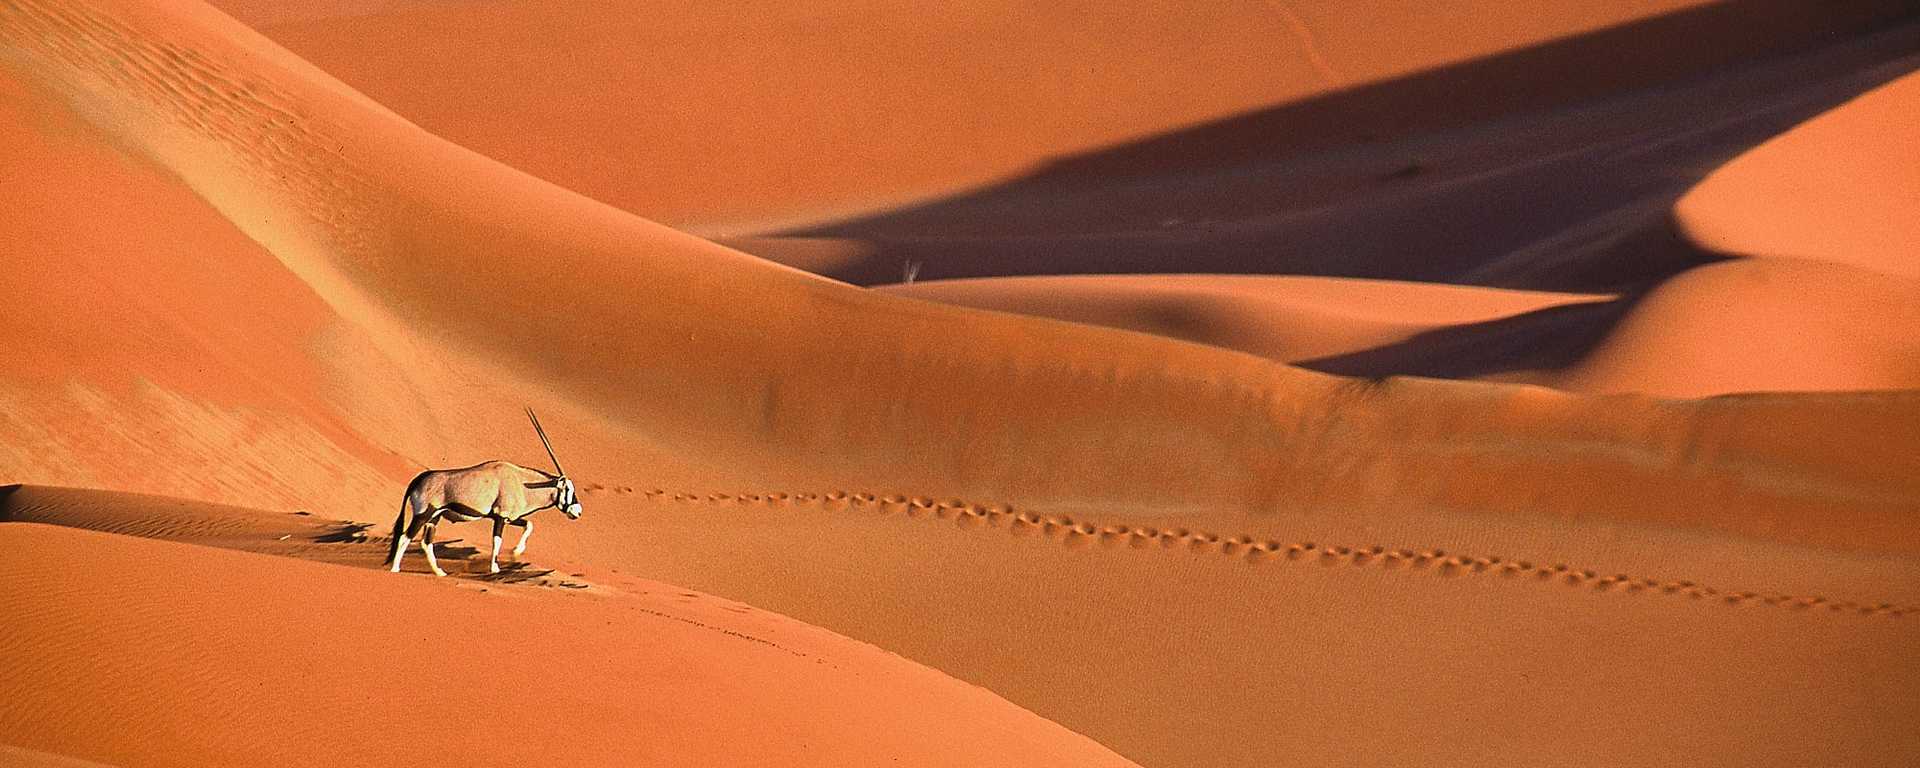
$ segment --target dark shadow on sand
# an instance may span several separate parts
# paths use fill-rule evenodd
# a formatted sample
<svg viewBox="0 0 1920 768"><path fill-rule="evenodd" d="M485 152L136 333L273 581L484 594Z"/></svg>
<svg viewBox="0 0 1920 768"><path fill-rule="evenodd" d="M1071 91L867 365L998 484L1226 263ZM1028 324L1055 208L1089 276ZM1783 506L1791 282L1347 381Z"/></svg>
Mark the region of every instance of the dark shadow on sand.
<svg viewBox="0 0 1920 768"><path fill-rule="evenodd" d="M920 262L919 280L1008 275L1152 273L1294 274L1395 279L1565 291L1632 291L1711 259L1686 247L1643 252L1639 241L1666 232L1671 203L1706 174L1739 153L1876 85L1911 71L1920 33L1912 3L1862 2L1857 17L1835 25L1835 45L1791 55L1763 41L1841 14L1830 4L1736 0L1672 14L1266 109L1051 162L1018 179L949 197L834 223L729 242L777 258L781 238L828 238L859 242L864 254L822 272L863 286L898 281L905 263ZM1448 164L1464 154L1514 158L1494 173L1459 173ZM1529 263L1531 253L1578 253L1578 263ZM1663 82L1667 85L1621 93L1632 82Z"/></svg>
<svg viewBox="0 0 1920 768"><path fill-rule="evenodd" d="M1608 301L1556 306L1484 322L1447 327L1415 335L1403 341L1361 351L1298 362L1293 365L1330 374L1368 378L1402 375L1456 379L1475 378L1519 371L1554 370L1565 368L1584 358L1645 296L1636 292Z"/></svg>

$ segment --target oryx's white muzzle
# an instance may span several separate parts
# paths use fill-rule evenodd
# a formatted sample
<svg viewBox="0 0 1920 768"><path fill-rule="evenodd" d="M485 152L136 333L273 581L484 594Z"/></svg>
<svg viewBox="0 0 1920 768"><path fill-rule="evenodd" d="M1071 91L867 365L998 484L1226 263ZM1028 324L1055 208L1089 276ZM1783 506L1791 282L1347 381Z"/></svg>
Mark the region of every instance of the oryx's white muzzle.
<svg viewBox="0 0 1920 768"><path fill-rule="evenodd" d="M582 512L582 508L580 504L576 502L567 505L562 511L571 519L578 519Z"/></svg>

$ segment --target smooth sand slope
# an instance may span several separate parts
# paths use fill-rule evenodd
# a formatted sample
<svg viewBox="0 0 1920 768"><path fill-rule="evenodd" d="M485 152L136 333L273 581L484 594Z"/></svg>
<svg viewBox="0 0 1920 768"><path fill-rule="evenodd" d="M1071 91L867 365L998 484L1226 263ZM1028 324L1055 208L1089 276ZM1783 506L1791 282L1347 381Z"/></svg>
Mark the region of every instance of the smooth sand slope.
<svg viewBox="0 0 1920 768"><path fill-rule="evenodd" d="M60 527L127 525L144 536L237 544L251 531L305 534L304 519L147 497L27 487L0 502L0 539L0 608L8 617L0 636L9 663L0 668L0 740L14 748L120 765L371 765L429 758L458 764L679 765L1131 765L1109 751L985 692L871 646L741 605L658 583L629 579L582 594L495 582L393 577L379 571ZM311 549L354 547L305 541Z"/></svg>
<svg viewBox="0 0 1920 768"><path fill-rule="evenodd" d="M1745 396L1694 401L1578 396L1532 388L1409 380L1353 381L1291 369L1254 356L1140 334L939 305L849 287L752 258L592 202L436 139L209 8L174 3L17 3L0 8L0 63L27 108L9 130L50 167L39 184L9 186L40 213L8 290L27 329L152 323L165 331L142 345L30 332L18 340L38 366L4 370L9 424L32 436L1 453L9 479L105 486L385 523L412 469L501 456L538 463L516 407L538 406L571 470L592 488L583 521L542 527L542 554L745 601L879 646L986 688L1146 766L1259 765L1293 749L1320 762L1540 760L1603 752L1623 763L1657 763L1678 755L1743 764L1818 762L1842 750L1857 764L1900 764L1917 751L1903 692L1920 681L1911 649L1919 588L1920 396L1910 393ZM135 210L148 192L174 205L167 227L57 205L73 184ZM226 237L222 272L168 290L144 257L190 269L193 251L160 245ZM85 269L93 287L65 302L36 297L29 276ZM265 300L215 286L229 273L278 289ZM218 336L230 324L262 339Z"/></svg>
<svg viewBox="0 0 1920 768"><path fill-rule="evenodd" d="M1912 332L1920 326L1920 281L1844 265L1793 260L1734 260L1690 270L1666 281L1638 301L1586 357L1540 381L1556 387L1590 391L1652 391L1675 396L1702 396L1733 391L1913 389L1920 386L1920 341Z"/></svg>
<svg viewBox="0 0 1920 768"><path fill-rule="evenodd" d="M1913 149L1920 140L1920 75L1909 75L1858 98L1768 142L1719 169L1679 203L1677 217L1688 235L1710 249L1733 254L1820 260L1912 278L1920 277L1920 209L1920 163L1913 162Z"/></svg>

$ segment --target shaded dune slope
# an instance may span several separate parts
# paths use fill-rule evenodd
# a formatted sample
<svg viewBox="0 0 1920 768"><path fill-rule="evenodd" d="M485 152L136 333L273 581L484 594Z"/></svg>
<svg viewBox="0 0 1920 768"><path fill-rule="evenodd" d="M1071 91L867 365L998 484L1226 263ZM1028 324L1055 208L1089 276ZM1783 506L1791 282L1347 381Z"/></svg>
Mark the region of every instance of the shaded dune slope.
<svg viewBox="0 0 1920 768"><path fill-rule="evenodd" d="M1232 0L1199 6L1161 0L1044 8L1001 0L970 0L937 9L870 0L756 3L750 10L681 2L619 7L590 2L393 3L374 12L298 20L243 0L223 4L281 44L438 135L637 214L716 235L891 206L1056 167L1086 179L1206 163L1213 167L1444 127L1662 81L1764 52L1800 47L1911 9L1897 0L1852 0L1811 5L1787 0L1636 0L1532 8L1521 14L1490 0L1447 3ZM1200 133L1173 147L1155 141L1134 154L1101 151L1274 107L1316 101L1321 105ZM1376 89L1406 77L1411 86Z"/></svg>
<svg viewBox="0 0 1920 768"><path fill-rule="evenodd" d="M1314 98L1079 153L998 183L818 224L727 239L748 251L862 285L899 281L903 261L919 261L921 279L1040 274L1137 273L1308 274L1446 282L1545 290L1612 290L1644 284L1703 261L1697 250L1668 235L1670 206L1694 183L1737 154L1878 85L1913 71L1920 27L1908 21L1872 35L1813 38L1825 44L1797 55L1744 62L1557 109L1529 111L1390 141L1356 143L1303 155L1286 151L1289 122L1331 107ZM1449 98L1464 87L1444 71L1360 89L1345 99L1390 104ZM1596 50L1576 45L1566 64L1606 73L1634 43L1627 29ZM1496 91L1514 85L1513 76L1466 73L1457 78ZM1358 114L1319 131L1363 130L1373 121ZM1716 32L1703 28L1685 49L1712 48ZM1237 146L1239 153L1208 162L1210 147ZM1132 175L1083 169L1145 165Z"/></svg>
<svg viewBox="0 0 1920 768"><path fill-rule="evenodd" d="M0 499L0 519L36 519L50 524L0 523L0 608L12 619L0 628L0 646L13 661L1 669L0 760L31 750L62 766L55 755L126 765L378 764L420 755L463 763L815 765L1131 765L1110 752L993 696L873 647L780 617L658 583L628 579L618 591L591 597L521 586L394 577L372 570L58 527L146 519L172 521L142 533L193 540L265 523L257 512L146 497L27 487Z"/></svg>
<svg viewBox="0 0 1920 768"><path fill-rule="evenodd" d="M1911 388L1912 344L1899 333L1870 333L1833 347L1803 344L1798 323L1742 323L1738 331L1686 318L1741 305L1760 311L1790 297L1830 317L1890 329L1884 313L1912 290L1908 280L1853 280L1843 266L1815 282L1852 285L1859 291L1794 295L1723 276L1748 267L1705 267L1723 257L1674 235L1669 208L1720 162L1865 88L1912 70L1920 27L1908 25L1867 37L1838 40L1807 54L1745 65L1603 101L1343 152L1282 161L1277 152L1213 173L1165 173L1116 185L1070 171L1072 163L1008 184L784 237L738 239L738 246L828 274L866 281L900 280L903 263L924 277L1092 271L1282 272L1609 292L1613 301L1518 311L1484 291L1486 310L1470 322L1429 323L1417 309L1422 302L1456 301L1472 292L1405 281L1396 290L1410 309L1399 330L1322 312L1301 312L1341 281L1218 279L1202 290L1200 277L1178 275L1036 280L1017 277L890 289L924 298L1152 332L1241 350L1331 373L1364 376L1411 375L1524 381L1580 390L1691 396L1743 391ZM1688 201L1719 188L1726 219L1779 208L1768 226L1810 219L1771 190L1811 172L1836 191L1848 167L1873 167L1872 193L1827 243L1863 243L1854 256L1827 259L1898 273L1904 190L1887 156L1898 95L1863 97L1875 116L1854 118L1867 143L1841 149L1843 128L1826 129L1821 150L1799 149L1794 172L1775 162L1772 182L1710 181ZM1133 155L1204 156L1210 133L1234 130L1231 121L1085 157L1094 166ZM1247 135L1268 136L1249 117ZM1750 348L1770 349L1762 367Z"/></svg>
<svg viewBox="0 0 1920 768"><path fill-rule="evenodd" d="M191 388L274 365L321 382L311 400L247 402L267 422L340 424L308 464L147 434L198 423L176 414L108 407L62 417L69 451L57 461L19 451L3 454L10 479L47 481L85 472L89 483L245 503L250 487L333 516L385 520L408 468L464 446L524 446L511 402L541 407L574 473L592 483L587 518L542 532L555 557L738 598L893 650L991 690L1148 766L1268 764L1276 741L1346 762L1440 754L1527 758L1538 738L1643 764L1680 751L1747 763L1815 761L1843 748L1864 764L1895 764L1917 749L1899 723L1904 692L1920 681L1912 653L1920 466L1920 397L1912 393L1742 396L1695 401L1581 397L1530 388L1410 380L1352 381L1290 369L1250 355L1121 331L945 306L852 288L750 257L594 203L430 136L207 8L174 4L17 2L0 9L0 58L10 76L71 106L79 127L141 159L93 157L99 168L147 168L139 183L163 187L169 173L205 202L192 232L225 230L236 258L285 282L287 300L196 315L217 293L184 289L133 315L168 317L187 336L222 321L295 328L292 337L258 340L270 358L184 366L161 389L197 405L250 395ZM56 404L99 371L61 368L55 342L29 338L49 367L36 378L8 372L8 397ZM77 254L140 296L127 255ZM116 433L151 449L137 461L101 448ZM226 472L227 481L137 470L158 464ZM142 349L119 349L102 360L139 370ZM341 466L366 477L324 492ZM83 310L51 302L36 307L56 320ZM1593 726L1639 712L1631 732ZM182 345L177 354L198 364L217 356Z"/></svg>

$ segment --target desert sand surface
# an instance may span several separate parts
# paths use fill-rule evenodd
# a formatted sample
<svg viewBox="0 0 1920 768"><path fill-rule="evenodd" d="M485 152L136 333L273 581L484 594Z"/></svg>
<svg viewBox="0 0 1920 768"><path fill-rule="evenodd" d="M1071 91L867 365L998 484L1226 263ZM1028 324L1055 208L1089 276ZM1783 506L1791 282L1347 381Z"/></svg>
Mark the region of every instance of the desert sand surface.
<svg viewBox="0 0 1920 768"><path fill-rule="evenodd" d="M6 587L0 598L9 619L0 724L12 749L71 756L108 765L366 765L427 758L468 764L785 765L1132 765L1109 751L981 690L871 646L749 607L659 583L610 575L606 586L560 580L569 590L493 581L398 578L367 566L357 568L247 551L295 535L306 552L356 545L296 517L122 494L10 487L0 513ZM81 529L116 520L120 535Z"/></svg>
<svg viewBox="0 0 1920 768"><path fill-rule="evenodd" d="M1160 82L1113 48L1166 10L1144 4L1101 25L974 4L938 17L882 3L749 15L676 5L639 19L579 3L231 5L239 20L199 3L12 1L0 14L1 206L9 364L0 368L0 481L12 483L2 595L39 621L0 629L0 646L44 649L3 688L16 701L97 701L114 674L151 686L154 702L101 702L136 720L227 705L181 679L244 687L325 637L374 696L311 675L248 694L261 718L279 701L324 724L371 723L421 702L385 652L411 638L407 612L487 626L558 649L484 685L525 686L529 702L599 703L575 762L911 763L1211 765L1568 762L1903 765L1920 752L1910 693L1920 682L1920 392L1914 385L1912 277L1856 259L1746 254L1669 225L1674 203L1726 161L1764 163L1767 142L1913 71L1920 27L1893 21L1900 4L1636 3L1531 19L1472 4L1437 37L1414 4L1262 6L1321 33L1296 64L1178 62ZM541 518L527 584L377 572L400 492L416 471L499 458L545 467L519 408L538 408L588 510L579 522ZM19 753L138 764L173 760L69 710L1 710L0 741ZM262 760L394 755L388 735L353 742L298 738ZM221 651L139 668L89 664L157 636ZM1222 28L1277 39L1225 15L1140 42L1139 51L1187 51ZM1006 41L933 66L904 55L963 34ZM811 736L692 742L777 717ZM1003 99L1025 72L1083 70L1090 79ZM665 39L600 37L569 59L580 25L605 22ZM845 662L823 672L713 626ZM176 750L231 748L224 724L172 736ZM476 751L489 743L470 719L433 724ZM1202 104L1176 88L1200 70L1221 72ZM897 279L912 260L930 281L880 291L854 286ZM130 615L107 596L124 590L158 608ZM431 77L412 55L473 68ZM564 136L526 119L577 114ZM48 628L97 628L98 648ZM669 86L690 90L682 103L640 98ZM87 551L113 566L63 569ZM764 87L788 99L743 108ZM481 522L441 535L480 541Z"/></svg>

